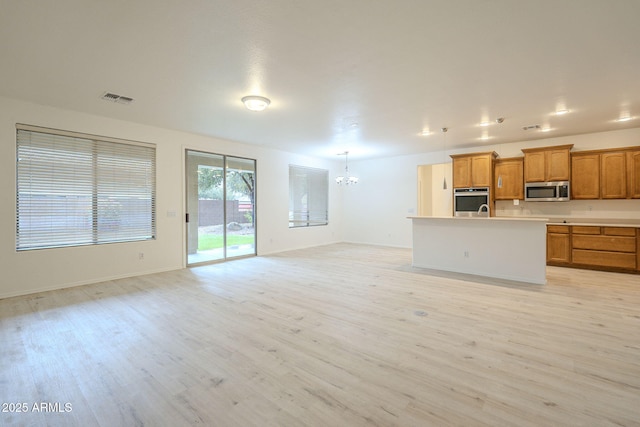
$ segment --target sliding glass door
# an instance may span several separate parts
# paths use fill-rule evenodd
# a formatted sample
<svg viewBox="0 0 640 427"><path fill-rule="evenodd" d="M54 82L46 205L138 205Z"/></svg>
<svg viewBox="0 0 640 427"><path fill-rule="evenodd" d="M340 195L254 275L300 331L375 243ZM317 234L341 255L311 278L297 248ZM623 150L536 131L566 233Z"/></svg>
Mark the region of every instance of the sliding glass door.
<svg viewBox="0 0 640 427"><path fill-rule="evenodd" d="M186 151L187 213L187 265L206 263L234 257L256 255L255 199L255 160L189 150Z"/></svg>

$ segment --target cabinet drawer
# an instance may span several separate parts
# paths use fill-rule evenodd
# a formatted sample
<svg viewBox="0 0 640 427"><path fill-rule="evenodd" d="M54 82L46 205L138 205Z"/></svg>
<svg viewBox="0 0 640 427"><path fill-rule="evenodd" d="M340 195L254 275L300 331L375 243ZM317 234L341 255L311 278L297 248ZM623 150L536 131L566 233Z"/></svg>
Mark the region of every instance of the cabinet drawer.
<svg viewBox="0 0 640 427"><path fill-rule="evenodd" d="M572 247L576 249L601 250L606 251L636 253L636 237L593 235L576 235L574 234L572 238Z"/></svg>
<svg viewBox="0 0 640 427"><path fill-rule="evenodd" d="M563 225L547 225L547 232L550 233L568 234L569 232L569 226Z"/></svg>
<svg viewBox="0 0 640 427"><path fill-rule="evenodd" d="M597 226L572 226L572 230L573 234L580 234L597 235L601 234L601 228Z"/></svg>
<svg viewBox="0 0 640 427"><path fill-rule="evenodd" d="M613 236L636 236L636 229L631 227L603 227L603 234Z"/></svg>
<svg viewBox="0 0 640 427"><path fill-rule="evenodd" d="M608 267L612 267L630 269L636 269L636 254L634 253L606 252L608 251L597 251L574 249L572 252L572 259L573 263L578 264Z"/></svg>

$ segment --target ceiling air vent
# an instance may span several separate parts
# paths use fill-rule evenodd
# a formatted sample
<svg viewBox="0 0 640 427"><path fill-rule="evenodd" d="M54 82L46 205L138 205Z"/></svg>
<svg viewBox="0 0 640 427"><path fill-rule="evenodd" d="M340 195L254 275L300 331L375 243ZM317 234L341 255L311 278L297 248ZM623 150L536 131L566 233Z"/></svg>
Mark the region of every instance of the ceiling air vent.
<svg viewBox="0 0 640 427"><path fill-rule="evenodd" d="M541 128L539 124L535 124L535 125L524 126L522 129L526 131L527 130L532 130L539 129Z"/></svg>
<svg viewBox="0 0 640 427"><path fill-rule="evenodd" d="M133 98L116 94L114 93L106 92L102 95L101 99L122 104L131 104L134 100Z"/></svg>

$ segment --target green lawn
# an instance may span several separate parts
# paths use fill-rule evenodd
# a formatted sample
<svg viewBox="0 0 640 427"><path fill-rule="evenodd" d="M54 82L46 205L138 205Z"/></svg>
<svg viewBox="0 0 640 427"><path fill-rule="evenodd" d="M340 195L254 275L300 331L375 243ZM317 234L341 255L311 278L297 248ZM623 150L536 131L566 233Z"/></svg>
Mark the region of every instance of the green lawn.
<svg viewBox="0 0 640 427"><path fill-rule="evenodd" d="M198 249L199 251L223 248L223 235L206 235L199 235L198 240ZM227 235L227 245L230 246L248 244L254 243L254 236L250 235Z"/></svg>

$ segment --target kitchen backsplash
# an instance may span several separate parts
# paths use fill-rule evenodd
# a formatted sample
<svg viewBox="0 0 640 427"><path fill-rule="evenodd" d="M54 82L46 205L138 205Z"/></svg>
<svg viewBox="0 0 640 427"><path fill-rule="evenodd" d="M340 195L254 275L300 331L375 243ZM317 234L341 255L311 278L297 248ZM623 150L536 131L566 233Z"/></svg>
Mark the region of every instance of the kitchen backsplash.
<svg viewBox="0 0 640 427"><path fill-rule="evenodd" d="M513 201L495 201L496 206L495 215L511 217L515 216L528 217L537 217L583 219L627 219L640 220L640 199L621 199L619 200L573 200L566 202L531 202L519 201L519 205L514 205Z"/></svg>

